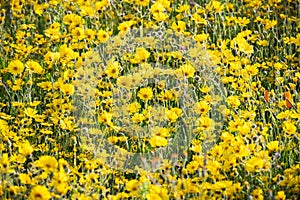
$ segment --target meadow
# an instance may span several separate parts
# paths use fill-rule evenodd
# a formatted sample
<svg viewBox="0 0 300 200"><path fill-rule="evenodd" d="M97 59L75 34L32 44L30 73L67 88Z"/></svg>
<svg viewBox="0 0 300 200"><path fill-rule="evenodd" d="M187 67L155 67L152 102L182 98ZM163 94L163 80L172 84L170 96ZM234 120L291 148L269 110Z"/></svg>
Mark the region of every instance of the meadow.
<svg viewBox="0 0 300 200"><path fill-rule="evenodd" d="M128 0L14 0L10 1L0 0L0 199L30 199L34 200L75 199L81 200L104 199L110 200L125 199L165 200L193 199L267 199L271 200L300 199L300 93L300 0L294 0Z"/></svg>

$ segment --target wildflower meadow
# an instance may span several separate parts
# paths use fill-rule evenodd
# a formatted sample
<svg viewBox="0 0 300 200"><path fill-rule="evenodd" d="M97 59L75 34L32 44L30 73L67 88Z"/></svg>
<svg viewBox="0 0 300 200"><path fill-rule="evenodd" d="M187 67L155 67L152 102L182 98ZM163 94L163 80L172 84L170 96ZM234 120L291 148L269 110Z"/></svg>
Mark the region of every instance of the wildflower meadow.
<svg viewBox="0 0 300 200"><path fill-rule="evenodd" d="M77 0L0 0L0 199L11 199L52 200L57 199L100 200L139 199L143 200L220 199L279 200L300 199L300 51L300 0Z"/></svg>

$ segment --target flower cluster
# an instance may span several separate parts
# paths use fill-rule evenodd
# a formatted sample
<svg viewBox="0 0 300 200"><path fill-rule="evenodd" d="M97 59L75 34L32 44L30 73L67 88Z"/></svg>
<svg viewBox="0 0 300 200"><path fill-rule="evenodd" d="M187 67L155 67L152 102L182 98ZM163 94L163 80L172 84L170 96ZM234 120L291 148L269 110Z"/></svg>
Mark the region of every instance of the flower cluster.
<svg viewBox="0 0 300 200"><path fill-rule="evenodd" d="M235 1L209 0L203 1L151 0L75 0L71 1L57 0L16 0L8 1L0 0L0 193L1 199L149 199L296 199L300 191L300 142L299 126L300 112L299 84L300 75L299 71L300 33L299 2L290 0L273 0L263 1L253 0ZM140 160L147 168L134 160L136 155L142 155Z"/></svg>

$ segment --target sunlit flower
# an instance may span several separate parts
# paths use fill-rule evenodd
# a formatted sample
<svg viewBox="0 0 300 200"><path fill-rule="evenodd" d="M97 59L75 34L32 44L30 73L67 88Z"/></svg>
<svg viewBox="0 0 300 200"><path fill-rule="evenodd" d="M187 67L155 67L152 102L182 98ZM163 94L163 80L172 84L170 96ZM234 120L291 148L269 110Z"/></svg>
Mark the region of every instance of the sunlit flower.
<svg viewBox="0 0 300 200"><path fill-rule="evenodd" d="M139 113L135 113L132 117L132 121L135 123L139 123L143 121L145 118L145 116L144 115Z"/></svg>
<svg viewBox="0 0 300 200"><path fill-rule="evenodd" d="M34 61L28 61L27 63L26 61L26 65L30 72L32 73L43 74L43 69L39 63Z"/></svg>
<svg viewBox="0 0 300 200"><path fill-rule="evenodd" d="M250 172L260 172L258 171L262 170L263 166L264 166L264 162L262 158L256 157L255 156L253 157L248 160L247 159L246 165L246 167L245 165L247 171Z"/></svg>
<svg viewBox="0 0 300 200"><path fill-rule="evenodd" d="M267 145L268 150L269 148L269 151L278 152L279 148L279 141L271 141L273 142L269 142Z"/></svg>
<svg viewBox="0 0 300 200"><path fill-rule="evenodd" d="M8 72L9 72L14 75L17 75L22 73L24 69L24 64L19 60L15 60L11 62L10 62L8 66Z"/></svg>
<svg viewBox="0 0 300 200"><path fill-rule="evenodd" d="M239 108L238 107L241 103L238 97L239 96L231 96L226 98L228 99L226 100L228 104L234 108L235 109Z"/></svg>
<svg viewBox="0 0 300 200"><path fill-rule="evenodd" d="M279 191L276 196L276 200L285 200L286 198L285 192L283 191Z"/></svg>
<svg viewBox="0 0 300 200"><path fill-rule="evenodd" d="M210 10L208 11L217 12L221 12L224 7L225 6L221 4L221 2L214 0L210 2L206 7L206 9Z"/></svg>
<svg viewBox="0 0 300 200"><path fill-rule="evenodd" d="M259 189L254 189L252 193L252 198L256 200L263 200L264 199L263 192L262 190L258 188Z"/></svg>
<svg viewBox="0 0 300 200"><path fill-rule="evenodd" d="M97 36L98 40L102 43L105 43L109 38L109 34L103 30L99 30L97 34Z"/></svg>
<svg viewBox="0 0 300 200"><path fill-rule="evenodd" d="M156 3L152 4L150 10L152 14L156 14L164 11L165 10L164 6L160 3L158 2L154 2Z"/></svg>
<svg viewBox="0 0 300 200"><path fill-rule="evenodd" d="M210 106L206 101L202 101L200 102L199 102L195 105L195 109L198 114L205 114L210 110Z"/></svg>
<svg viewBox="0 0 300 200"><path fill-rule="evenodd" d="M131 114L139 111L141 107L141 106L138 102L134 102L130 104L127 106L128 113L129 111Z"/></svg>
<svg viewBox="0 0 300 200"><path fill-rule="evenodd" d="M148 101L152 99L153 97L153 93L152 88L148 87L144 88L141 88L138 93L138 97L142 100L144 101Z"/></svg>
<svg viewBox="0 0 300 200"><path fill-rule="evenodd" d="M28 116L28 117L35 118L37 113L37 110L36 110L32 108L27 108L24 110L24 114Z"/></svg>
<svg viewBox="0 0 300 200"><path fill-rule="evenodd" d="M137 180L131 180L127 182L126 186L126 190L130 192L137 192L138 190L139 185L139 181Z"/></svg>
<svg viewBox="0 0 300 200"><path fill-rule="evenodd" d="M168 121L172 122L176 122L178 118L182 115L182 110L179 108L172 108L170 109L166 109L166 117L168 120Z"/></svg>
<svg viewBox="0 0 300 200"><path fill-rule="evenodd" d="M118 29L121 33L129 31L132 25L132 22L130 21L126 21L128 22L123 22L119 24Z"/></svg>
<svg viewBox="0 0 300 200"><path fill-rule="evenodd" d="M120 70L120 63L116 61L115 61L111 63L106 67L105 72L107 76L113 78L117 78L119 74Z"/></svg>
<svg viewBox="0 0 300 200"><path fill-rule="evenodd" d="M179 76L183 76L187 78L189 78L193 77L195 72L195 68L190 64L185 64L183 65L176 71L178 75Z"/></svg>
<svg viewBox="0 0 300 200"><path fill-rule="evenodd" d="M66 95L72 95L74 92L74 85L72 84L63 84L61 88L60 88L63 94Z"/></svg>
<svg viewBox="0 0 300 200"><path fill-rule="evenodd" d="M137 5L144 6L144 7L149 5L150 1L151 0L135 0L135 4Z"/></svg>
<svg viewBox="0 0 300 200"><path fill-rule="evenodd" d="M40 168L44 170L46 172L52 172L56 170L57 170L58 164L57 160L53 157L51 156L42 156L38 159L40 160L35 161L34 164L35 166Z"/></svg>
<svg viewBox="0 0 300 200"><path fill-rule="evenodd" d="M175 31L180 32L184 32L186 28L186 23L182 21L178 21L177 24L174 22L172 24L172 29Z"/></svg>
<svg viewBox="0 0 300 200"><path fill-rule="evenodd" d="M159 13L154 13L153 15L153 19L159 22L167 20L169 16L165 13L161 12L157 12Z"/></svg>
<svg viewBox="0 0 300 200"><path fill-rule="evenodd" d="M152 147L162 147L167 146L168 142L166 138L159 136L154 136L149 140L151 141L149 141Z"/></svg>
<svg viewBox="0 0 300 200"><path fill-rule="evenodd" d="M150 53L144 48L137 48L133 59L129 60L134 64L139 63L146 60L148 57L149 59Z"/></svg>
<svg viewBox="0 0 300 200"><path fill-rule="evenodd" d="M297 129L297 128L294 124L294 123L290 121L286 121L284 122L283 123L283 129L288 135L292 135L296 133Z"/></svg>
<svg viewBox="0 0 300 200"><path fill-rule="evenodd" d="M32 200L48 200L52 197L50 193L46 187L44 186L38 185L34 187L33 187L30 193L29 199Z"/></svg>
<svg viewBox="0 0 300 200"><path fill-rule="evenodd" d="M31 178L28 174L21 173L20 175L19 173L19 178L22 184L32 184L33 182Z"/></svg>
<svg viewBox="0 0 300 200"><path fill-rule="evenodd" d="M27 156L31 154L34 150L30 143L28 142L30 141L26 141L22 143L21 144L19 147L19 153L23 155L23 156Z"/></svg>

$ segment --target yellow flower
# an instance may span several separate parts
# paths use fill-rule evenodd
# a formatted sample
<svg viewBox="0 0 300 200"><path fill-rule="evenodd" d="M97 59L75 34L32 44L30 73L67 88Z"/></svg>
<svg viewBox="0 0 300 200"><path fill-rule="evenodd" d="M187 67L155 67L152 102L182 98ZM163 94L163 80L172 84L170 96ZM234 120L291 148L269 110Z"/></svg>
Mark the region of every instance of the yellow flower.
<svg viewBox="0 0 300 200"><path fill-rule="evenodd" d="M120 70L120 63L117 61L115 61L109 64L108 65L105 70L106 75L111 78L117 78L119 74Z"/></svg>
<svg viewBox="0 0 300 200"><path fill-rule="evenodd" d="M24 112L24 114L28 116L28 117L35 118L37 113L37 110L30 108L26 108Z"/></svg>
<svg viewBox="0 0 300 200"><path fill-rule="evenodd" d="M165 10L164 6L160 3L159 2L155 2L151 7L150 10L153 15L164 11Z"/></svg>
<svg viewBox="0 0 300 200"><path fill-rule="evenodd" d="M167 128L155 127L154 128L152 132L152 135L155 136L155 135L163 137L169 137L170 135L169 130Z"/></svg>
<svg viewBox="0 0 300 200"><path fill-rule="evenodd" d="M61 33L60 30L60 24L56 22L54 22L49 28L45 30L45 34L48 38L49 36L51 40L57 42L60 40Z"/></svg>
<svg viewBox="0 0 300 200"><path fill-rule="evenodd" d="M205 101L200 101L202 102L198 102L195 107L195 111L199 114L206 114L210 109L210 105Z"/></svg>
<svg viewBox="0 0 300 200"><path fill-rule="evenodd" d="M202 42L206 41L209 36L209 34L202 33L202 34L195 35L194 40L197 42Z"/></svg>
<svg viewBox="0 0 300 200"><path fill-rule="evenodd" d="M195 160L193 161L192 161L186 166L187 172L193 174L197 169L198 171L199 165L200 167L200 163L197 159L197 161Z"/></svg>
<svg viewBox="0 0 300 200"><path fill-rule="evenodd" d="M149 142L151 143L149 144L153 147L162 147L167 146L168 142L166 138L159 136L156 135L152 137Z"/></svg>
<svg viewBox="0 0 300 200"><path fill-rule="evenodd" d="M157 99L164 102L168 100L174 100L174 93L173 93L169 90L164 90L166 91L162 91L158 96L157 94Z"/></svg>
<svg viewBox="0 0 300 200"><path fill-rule="evenodd" d="M294 123L290 121L286 121L284 122L283 123L283 129L287 134L292 135L296 133L297 129L297 128L294 124Z"/></svg>
<svg viewBox="0 0 300 200"><path fill-rule="evenodd" d="M9 164L9 158L7 153L4 153L1 158L0 163L1 165L6 166Z"/></svg>
<svg viewBox="0 0 300 200"><path fill-rule="evenodd" d="M237 109L241 103L238 96L229 96L226 101L229 105L235 109Z"/></svg>
<svg viewBox="0 0 300 200"><path fill-rule="evenodd" d="M146 197L147 200L154 200L152 199L159 200L168 200L169 198L168 191L167 189L162 187L158 185L150 185L150 193L147 194Z"/></svg>
<svg viewBox="0 0 300 200"><path fill-rule="evenodd" d="M44 186L36 185L38 186L36 186L31 190L29 198L31 200L49 200L51 197L51 195L47 188Z"/></svg>
<svg viewBox="0 0 300 200"><path fill-rule="evenodd" d="M117 82L117 86L125 88L129 90L132 86L132 84L131 77L125 76L120 76L119 78L118 76Z"/></svg>
<svg viewBox="0 0 300 200"><path fill-rule="evenodd" d="M102 43L105 43L109 38L109 34L103 30L99 30L97 34L97 36L98 40Z"/></svg>
<svg viewBox="0 0 300 200"><path fill-rule="evenodd" d="M55 186L55 187L58 193L62 194L62 195L67 193L70 188L67 183L61 183L56 185Z"/></svg>
<svg viewBox="0 0 300 200"><path fill-rule="evenodd" d="M231 41L231 48L239 47L236 49L241 52L247 54L252 54L254 51L253 46L250 45L244 37L240 36L235 38Z"/></svg>
<svg viewBox="0 0 300 200"><path fill-rule="evenodd" d="M38 86L47 91L50 91L53 87L52 82L48 81L44 82L42 82L37 84L37 86Z"/></svg>
<svg viewBox="0 0 300 200"><path fill-rule="evenodd" d="M91 29L86 29L85 32L85 36L88 42L90 42L94 40L95 39L96 31Z"/></svg>
<svg viewBox="0 0 300 200"><path fill-rule="evenodd" d="M35 166L40 168L44 170L46 172L52 172L56 170L58 166L58 162L57 161L54 157L50 156L42 156L38 159L40 160L35 161L34 164Z"/></svg>
<svg viewBox="0 0 300 200"><path fill-rule="evenodd" d="M145 119L144 115L139 113L135 113L132 117L132 121L135 123L139 123L143 121L144 119L145 121Z"/></svg>
<svg viewBox="0 0 300 200"><path fill-rule="evenodd" d="M176 8L176 12L188 12L190 8L190 6L186 4L182 5L181 4L177 10Z"/></svg>
<svg viewBox="0 0 300 200"><path fill-rule="evenodd" d="M45 63L49 65L48 69L49 68L53 67L52 66L52 64L54 64L58 62L60 58L60 53L58 52L49 52L51 51L47 52L44 56L44 59Z"/></svg>
<svg viewBox="0 0 300 200"><path fill-rule="evenodd" d="M239 17L234 21L241 26L245 26L250 23L250 20L245 17L241 18L243 17Z"/></svg>
<svg viewBox="0 0 300 200"><path fill-rule="evenodd" d="M159 13L154 13L153 15L153 19L159 22L164 21L167 19L168 19L169 16L166 14L162 12L157 12Z"/></svg>
<svg viewBox="0 0 300 200"><path fill-rule="evenodd" d="M70 14L64 15L63 19L63 23L68 25L72 24L75 20L75 18L80 17L78 15L71 13L73 14Z"/></svg>
<svg viewBox="0 0 300 200"><path fill-rule="evenodd" d="M98 117L98 122L101 123L110 124L112 119L112 113L110 113L105 111L100 115Z"/></svg>
<svg viewBox="0 0 300 200"><path fill-rule="evenodd" d="M154 200L152 199L158 200L162 200L162 199L158 194L154 193L149 193L146 195L146 199L149 200Z"/></svg>
<svg viewBox="0 0 300 200"><path fill-rule="evenodd" d="M276 199L279 200L285 200L286 199L286 195L285 195L284 191L279 191L276 196Z"/></svg>
<svg viewBox="0 0 300 200"><path fill-rule="evenodd" d="M185 31L186 27L186 23L182 21L178 21L177 25L175 22L173 22L171 27L174 31L181 32L181 33Z"/></svg>
<svg viewBox="0 0 300 200"><path fill-rule="evenodd" d="M123 22L119 24L118 29L120 32L121 33L129 31L131 27L132 23L131 21L125 21L127 22Z"/></svg>
<svg viewBox="0 0 300 200"><path fill-rule="evenodd" d="M212 119L206 116L202 116L198 119L198 123L199 127L198 130L213 130L215 126L215 121Z"/></svg>
<svg viewBox="0 0 300 200"><path fill-rule="evenodd" d="M73 95L74 91L74 85L70 84L63 84L60 89L64 95Z"/></svg>
<svg viewBox="0 0 300 200"><path fill-rule="evenodd" d="M138 93L138 97L142 100L144 101L148 101L152 99L153 97L153 92L151 87L147 87L145 88L141 88Z"/></svg>
<svg viewBox="0 0 300 200"><path fill-rule="evenodd" d="M148 57L149 59L150 53L144 48L137 48L133 59L129 60L134 64L136 64L146 60Z"/></svg>
<svg viewBox="0 0 300 200"><path fill-rule="evenodd" d="M195 21L197 24L202 24L207 25L207 21L198 14L196 13L194 13L191 18L191 20Z"/></svg>
<svg viewBox="0 0 300 200"><path fill-rule="evenodd" d="M261 158L255 156L253 157L248 160L247 161L245 166L246 170L246 171L251 172L258 172L263 168L264 164L264 160Z"/></svg>
<svg viewBox="0 0 300 200"><path fill-rule="evenodd" d="M168 120L168 121L172 122L176 122L176 121L182 114L182 110L179 108L172 108L169 110L170 109L166 109L166 117Z"/></svg>
<svg viewBox="0 0 300 200"><path fill-rule="evenodd" d="M150 1L151 0L135 0L135 4L137 5L144 6L144 7L149 5Z"/></svg>
<svg viewBox="0 0 300 200"><path fill-rule="evenodd" d="M179 77L183 77L183 76L187 78L193 77L195 72L195 68L190 64L186 64L182 65L178 70L177 68L176 73Z"/></svg>
<svg viewBox="0 0 300 200"><path fill-rule="evenodd" d="M116 144L119 140L119 138L115 136L112 136L108 137L108 139L109 143L114 144Z"/></svg>
<svg viewBox="0 0 300 200"><path fill-rule="evenodd" d="M296 46L300 46L300 33L298 33L296 37L297 38L293 37L291 38L291 42L293 42ZM300 22L299 25L300 27Z"/></svg>
<svg viewBox="0 0 300 200"><path fill-rule="evenodd" d="M167 11L171 11L170 4L171 6L171 4L170 0L159 0L155 1L163 5L164 7Z"/></svg>
<svg viewBox="0 0 300 200"><path fill-rule="evenodd" d="M254 189L252 193L253 200L263 200L264 199L263 192L261 189Z"/></svg>
<svg viewBox="0 0 300 200"><path fill-rule="evenodd" d="M201 92L205 93L209 93L210 92L212 88L206 85L201 88L200 89Z"/></svg>
<svg viewBox="0 0 300 200"><path fill-rule="evenodd" d="M64 170L60 170L60 171L54 173L51 184L52 186L52 184L56 186L56 185L61 184L68 183L68 175ZM61 166L61 163L60 164Z"/></svg>
<svg viewBox="0 0 300 200"><path fill-rule="evenodd" d="M265 30L271 29L272 28L277 25L277 21L276 20L272 20L266 19L265 22Z"/></svg>
<svg viewBox="0 0 300 200"><path fill-rule="evenodd" d="M246 54L250 54L254 52L253 48L254 47L249 44L249 42L248 44L244 38L242 39L241 40L238 44L239 50L239 51L244 53Z"/></svg>
<svg viewBox="0 0 300 200"><path fill-rule="evenodd" d="M158 89L162 89L161 90L165 88L166 84L166 81L164 80L162 80L158 82L157 85Z"/></svg>
<svg viewBox="0 0 300 200"><path fill-rule="evenodd" d="M20 175L19 173L19 178L22 184L31 184L34 182L30 179L32 178L27 174L21 173Z"/></svg>
<svg viewBox="0 0 300 200"><path fill-rule="evenodd" d="M34 150L32 146L30 145L29 141L26 141L22 143L21 144L19 147L19 153L23 155L23 156L27 156L31 154Z"/></svg>
<svg viewBox="0 0 300 200"><path fill-rule="evenodd" d="M34 61L28 61L27 63L26 61L26 65L30 72L32 73L43 74L43 69L39 63Z"/></svg>
<svg viewBox="0 0 300 200"><path fill-rule="evenodd" d="M243 125L237 124L236 125L238 126L237 129L241 134L241 135L245 136L246 135L251 131L251 127L249 123L244 123ZM234 128L233 126L232 128Z"/></svg>
<svg viewBox="0 0 300 200"><path fill-rule="evenodd" d="M257 41L257 44L260 45L264 47L268 45L268 41L266 40L261 40Z"/></svg>
<svg viewBox="0 0 300 200"><path fill-rule="evenodd" d="M103 0L105 1L97 1L95 4L96 9L99 13L99 11L103 11L105 8L106 7L108 6L109 2L108 0Z"/></svg>
<svg viewBox="0 0 300 200"><path fill-rule="evenodd" d="M271 141L273 142L269 142L267 145L268 150L269 148L269 151L272 151L277 152L279 149L279 141Z"/></svg>
<svg viewBox="0 0 300 200"><path fill-rule="evenodd" d="M134 102L130 104L127 106L127 111L131 114L139 111L141 107L141 106L138 102Z"/></svg>
<svg viewBox="0 0 300 200"><path fill-rule="evenodd" d="M285 66L281 63L278 62L274 64L274 68L279 71L280 70L285 68Z"/></svg>
<svg viewBox="0 0 300 200"><path fill-rule="evenodd" d="M19 60L15 60L11 62L10 62L8 66L8 72L9 72L14 75L17 75L22 73L24 69L24 67L23 63Z"/></svg>
<svg viewBox="0 0 300 200"><path fill-rule="evenodd" d="M206 9L207 9L212 12L217 13L222 11L224 7L225 6L221 4L221 2L214 0L210 2L206 7Z"/></svg>
<svg viewBox="0 0 300 200"><path fill-rule="evenodd" d="M129 180L131 181L127 182L126 186L126 190L130 192L137 192L138 190L139 185L139 181L137 180Z"/></svg>
<svg viewBox="0 0 300 200"><path fill-rule="evenodd" d="M82 29L83 28L77 27L73 29L71 33L72 35L72 37L74 41L81 40L85 38L84 30Z"/></svg>

